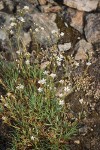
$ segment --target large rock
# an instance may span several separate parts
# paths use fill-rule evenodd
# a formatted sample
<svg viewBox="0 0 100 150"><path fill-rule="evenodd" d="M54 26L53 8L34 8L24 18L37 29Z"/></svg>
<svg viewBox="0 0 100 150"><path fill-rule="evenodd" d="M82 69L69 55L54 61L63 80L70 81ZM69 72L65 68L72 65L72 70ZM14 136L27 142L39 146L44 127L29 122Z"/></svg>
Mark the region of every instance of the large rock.
<svg viewBox="0 0 100 150"><path fill-rule="evenodd" d="M81 33L83 33L83 22L84 12L83 11L79 11L75 9L69 8L68 8L66 12L66 16L65 19L70 25L71 26L77 30Z"/></svg>
<svg viewBox="0 0 100 150"><path fill-rule="evenodd" d="M92 44L91 44L87 42L83 39L79 41L76 45L74 50L77 52L75 56L75 60L84 60L88 59L88 55L89 57L90 58L91 58L93 53L93 49Z"/></svg>
<svg viewBox="0 0 100 150"><path fill-rule="evenodd" d="M48 46L52 46L52 45L57 43L58 39L59 31L56 24L54 20L56 18L54 13L53 16L51 16L47 14L44 13L40 14L42 13L37 13L35 14L31 14L31 16L33 20L34 23L33 26L32 25L34 35L37 41L37 43L39 43L41 45Z"/></svg>
<svg viewBox="0 0 100 150"><path fill-rule="evenodd" d="M88 14L86 17L86 22L87 22L85 26L85 35L88 41L92 43L92 44L99 43L100 41L100 13L96 13L94 14Z"/></svg>
<svg viewBox="0 0 100 150"><path fill-rule="evenodd" d="M91 11L96 10L97 6L98 6L99 0L64 0L64 4L70 7L78 9L78 10L90 12Z"/></svg>

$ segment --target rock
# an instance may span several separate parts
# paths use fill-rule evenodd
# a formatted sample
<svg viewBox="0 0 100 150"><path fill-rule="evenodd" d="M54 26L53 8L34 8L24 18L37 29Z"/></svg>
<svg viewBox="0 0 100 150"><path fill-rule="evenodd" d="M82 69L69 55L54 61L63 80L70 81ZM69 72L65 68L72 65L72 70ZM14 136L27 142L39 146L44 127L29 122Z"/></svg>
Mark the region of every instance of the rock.
<svg viewBox="0 0 100 150"><path fill-rule="evenodd" d="M88 130L88 128L85 124L83 127L79 128L79 133L84 135L87 134Z"/></svg>
<svg viewBox="0 0 100 150"><path fill-rule="evenodd" d="M66 51L70 49L71 47L71 43L66 43L62 44L59 44L58 47L59 51Z"/></svg>
<svg viewBox="0 0 100 150"><path fill-rule="evenodd" d="M85 30L84 28L85 32L85 35L88 41L93 44L98 43L100 43L100 13L94 13L96 14L91 13L93 14L88 14L86 17L86 22L87 22L85 26Z"/></svg>
<svg viewBox="0 0 100 150"><path fill-rule="evenodd" d="M0 27L6 26L4 27L8 26L7 27L10 25L10 21L11 15L8 14L3 12L0 12Z"/></svg>
<svg viewBox="0 0 100 150"><path fill-rule="evenodd" d="M64 0L64 2L63 3L68 6L79 10L84 11L90 12L91 11L96 10L97 6L98 6L99 0Z"/></svg>
<svg viewBox="0 0 100 150"><path fill-rule="evenodd" d="M7 30L10 25L10 19L11 15L6 14L8 13L0 12L0 51L4 50L5 52L7 48L8 49L9 46L7 45L8 41L8 39Z"/></svg>
<svg viewBox="0 0 100 150"><path fill-rule="evenodd" d="M6 38L7 40L7 36L6 32L1 29L0 30L0 42L2 40L3 42Z"/></svg>
<svg viewBox="0 0 100 150"><path fill-rule="evenodd" d="M97 11L100 12L100 0L97 8Z"/></svg>
<svg viewBox="0 0 100 150"><path fill-rule="evenodd" d="M70 26L72 26L73 27L81 33L83 33L83 20L84 12L82 11L80 11L70 8L67 9L65 20L66 19L65 21L69 22Z"/></svg>
<svg viewBox="0 0 100 150"><path fill-rule="evenodd" d="M57 3L53 0L47 0L47 2L51 3L53 5L57 5Z"/></svg>
<svg viewBox="0 0 100 150"><path fill-rule="evenodd" d="M59 31L55 22L54 23L55 14L49 15L44 13L40 14L42 13L38 13L34 14L31 14L32 19L34 24L33 25L32 27L34 36L35 36L37 43L39 43L41 45L48 46L52 46L52 45L57 43L58 39Z"/></svg>
<svg viewBox="0 0 100 150"><path fill-rule="evenodd" d="M88 57L86 53L83 49L79 49L77 52L77 54L75 56L75 60L84 60L88 59Z"/></svg>
<svg viewBox="0 0 100 150"><path fill-rule="evenodd" d="M87 42L83 39L79 41L75 46L75 51L77 51L76 55L75 56L75 60L86 60L88 57L88 55L90 59L91 58L93 53L93 49L92 44L91 44Z"/></svg>
<svg viewBox="0 0 100 150"><path fill-rule="evenodd" d="M45 5L47 1L48 0L38 0L40 5Z"/></svg>
<svg viewBox="0 0 100 150"><path fill-rule="evenodd" d="M50 7L53 5L49 4L48 5L44 5L40 7L41 11L42 12L46 13L50 12Z"/></svg>
<svg viewBox="0 0 100 150"><path fill-rule="evenodd" d="M51 12L56 13L54 12L58 12L62 9L61 8L60 6L53 6L50 4L42 6L41 7L41 11L45 13Z"/></svg>
<svg viewBox="0 0 100 150"><path fill-rule="evenodd" d="M80 144L80 140L75 140L74 143L76 144Z"/></svg>
<svg viewBox="0 0 100 150"><path fill-rule="evenodd" d="M2 1L0 1L0 10L4 9L4 5Z"/></svg>
<svg viewBox="0 0 100 150"><path fill-rule="evenodd" d="M3 0L4 6L5 4L5 9L10 12L13 12L14 8L14 2L11 0Z"/></svg>

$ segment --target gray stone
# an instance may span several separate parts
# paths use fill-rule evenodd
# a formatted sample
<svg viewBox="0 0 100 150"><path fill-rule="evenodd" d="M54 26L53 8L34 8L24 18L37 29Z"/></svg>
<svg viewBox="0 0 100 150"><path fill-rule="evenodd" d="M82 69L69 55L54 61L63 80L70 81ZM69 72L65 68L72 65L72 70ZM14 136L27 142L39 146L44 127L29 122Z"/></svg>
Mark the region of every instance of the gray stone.
<svg viewBox="0 0 100 150"><path fill-rule="evenodd" d="M10 25L10 18L11 16L6 13L2 12L0 12L0 49L1 51L6 49L10 49L7 47L9 47L7 43L8 43L8 37L7 32L8 28Z"/></svg>
<svg viewBox="0 0 100 150"><path fill-rule="evenodd" d="M11 15L8 14L3 12L0 12L0 27L6 26L5 27L7 26L8 28L10 24L10 22Z"/></svg>
<svg viewBox="0 0 100 150"><path fill-rule="evenodd" d="M88 127L86 125L84 126L80 128L79 127L79 132L80 134L84 134L85 135L88 131Z"/></svg>
<svg viewBox="0 0 100 150"><path fill-rule="evenodd" d="M31 16L34 23L32 29L33 27L33 32L35 37L37 41L40 45L48 46L52 46L52 45L57 43L59 37L58 34L59 36L59 31L55 22L54 23L55 15L54 13L53 16L47 15L49 14L41 13L43 14L39 13L35 13L37 14L32 14Z"/></svg>
<svg viewBox="0 0 100 150"><path fill-rule="evenodd" d="M62 44L58 44L58 47L59 51L66 51L70 49L71 47L71 43L66 43Z"/></svg>
<svg viewBox="0 0 100 150"><path fill-rule="evenodd" d="M78 9L78 10L90 12L91 11L96 10L97 6L98 6L99 0L64 0L64 4L70 7Z"/></svg>
<svg viewBox="0 0 100 150"><path fill-rule="evenodd" d="M88 57L88 55L90 59L91 58L93 53L93 49L92 44L87 42L83 39L81 40L75 45L75 49L73 49L77 52L75 56L75 60L86 60Z"/></svg>
<svg viewBox="0 0 100 150"><path fill-rule="evenodd" d="M2 40L3 42L6 38L7 40L7 36L6 32L1 29L0 30L0 42Z"/></svg>
<svg viewBox="0 0 100 150"><path fill-rule="evenodd" d="M96 14L91 13L93 14L88 14L86 17L86 22L87 22L85 26L85 30L84 28L85 32L85 35L88 41L93 44L98 43L100 42L100 13L94 13Z"/></svg>

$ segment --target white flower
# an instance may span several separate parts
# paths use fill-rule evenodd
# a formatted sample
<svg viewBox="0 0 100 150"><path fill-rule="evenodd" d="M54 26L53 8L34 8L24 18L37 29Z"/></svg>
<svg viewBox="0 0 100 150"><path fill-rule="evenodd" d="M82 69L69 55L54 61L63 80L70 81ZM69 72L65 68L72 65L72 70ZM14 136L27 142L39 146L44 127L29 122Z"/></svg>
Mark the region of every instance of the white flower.
<svg viewBox="0 0 100 150"><path fill-rule="evenodd" d="M50 77L55 78L56 76L56 74L52 73L51 72Z"/></svg>
<svg viewBox="0 0 100 150"><path fill-rule="evenodd" d="M29 57L30 55L30 53L29 52L25 52L25 54L24 55Z"/></svg>
<svg viewBox="0 0 100 150"><path fill-rule="evenodd" d="M35 137L33 136L31 136L31 140L34 141L35 139Z"/></svg>
<svg viewBox="0 0 100 150"><path fill-rule="evenodd" d="M43 90L43 88L39 87L38 90L40 92L44 91Z"/></svg>
<svg viewBox="0 0 100 150"><path fill-rule="evenodd" d="M48 75L49 71L46 71L46 69L43 73L44 75Z"/></svg>
<svg viewBox="0 0 100 150"><path fill-rule="evenodd" d="M62 60L64 58L63 55L60 54L60 56L59 56Z"/></svg>
<svg viewBox="0 0 100 150"><path fill-rule="evenodd" d="M68 24L66 22L64 23L67 28L68 26Z"/></svg>
<svg viewBox="0 0 100 150"><path fill-rule="evenodd" d="M8 103L5 103L4 106L7 107L8 107Z"/></svg>
<svg viewBox="0 0 100 150"><path fill-rule="evenodd" d="M13 35L15 33L11 30L10 29L10 34Z"/></svg>
<svg viewBox="0 0 100 150"><path fill-rule="evenodd" d="M59 61L57 61L57 65L60 66L61 66L61 62Z"/></svg>
<svg viewBox="0 0 100 150"><path fill-rule="evenodd" d="M63 106L64 104L64 100L60 100L59 102L60 103L58 104Z"/></svg>
<svg viewBox="0 0 100 150"><path fill-rule="evenodd" d="M62 32L61 31L60 36L64 36L64 33Z"/></svg>
<svg viewBox="0 0 100 150"><path fill-rule="evenodd" d="M17 24L13 22L9 25L12 27L17 25Z"/></svg>
<svg viewBox="0 0 100 150"><path fill-rule="evenodd" d="M10 97L11 95L10 91L9 93L8 91L7 96Z"/></svg>
<svg viewBox="0 0 100 150"><path fill-rule="evenodd" d="M19 83L17 87L16 88L16 89L21 90L25 89L24 88L24 85L20 84Z"/></svg>
<svg viewBox="0 0 100 150"><path fill-rule="evenodd" d="M40 30L37 28L34 30L37 32Z"/></svg>
<svg viewBox="0 0 100 150"><path fill-rule="evenodd" d="M2 115L2 120L5 121L7 120L7 117L3 116Z"/></svg>
<svg viewBox="0 0 100 150"><path fill-rule="evenodd" d="M78 68L79 64L78 61L77 63L76 61L75 64Z"/></svg>
<svg viewBox="0 0 100 150"><path fill-rule="evenodd" d="M61 92L58 96L61 98L62 96L63 98L63 94Z"/></svg>
<svg viewBox="0 0 100 150"><path fill-rule="evenodd" d="M19 50L15 52L19 55L21 54L21 51Z"/></svg>
<svg viewBox="0 0 100 150"><path fill-rule="evenodd" d="M57 57L57 61L61 62L63 59L62 57Z"/></svg>
<svg viewBox="0 0 100 150"><path fill-rule="evenodd" d="M42 78L44 79L38 81L39 84L45 84L46 83L46 79Z"/></svg>
<svg viewBox="0 0 100 150"><path fill-rule="evenodd" d="M25 62L26 65L29 65L30 63L29 59L28 61L27 59Z"/></svg>
<svg viewBox="0 0 100 150"><path fill-rule="evenodd" d="M80 37L76 38L79 39L80 39Z"/></svg>
<svg viewBox="0 0 100 150"><path fill-rule="evenodd" d="M54 34L58 32L56 30L52 30L51 33Z"/></svg>
<svg viewBox="0 0 100 150"><path fill-rule="evenodd" d="M81 99L78 101L82 104L83 103L83 99Z"/></svg>
<svg viewBox="0 0 100 150"><path fill-rule="evenodd" d="M63 84L64 82L64 80L60 80L59 83Z"/></svg>
<svg viewBox="0 0 100 150"><path fill-rule="evenodd" d="M24 18L22 17L17 18L22 22L25 22Z"/></svg>
<svg viewBox="0 0 100 150"><path fill-rule="evenodd" d="M24 6L23 10L24 9L25 10L29 10L29 7L28 6Z"/></svg>
<svg viewBox="0 0 100 150"><path fill-rule="evenodd" d="M87 62L86 65L89 66L91 65L91 62Z"/></svg>
<svg viewBox="0 0 100 150"><path fill-rule="evenodd" d="M17 18L13 17L12 17L11 16L10 21L13 21Z"/></svg>
<svg viewBox="0 0 100 150"><path fill-rule="evenodd" d="M71 91L70 90L69 86L65 87L64 86L64 91L67 92Z"/></svg>
<svg viewBox="0 0 100 150"><path fill-rule="evenodd" d="M43 26L42 28L41 26L41 30L44 30Z"/></svg>

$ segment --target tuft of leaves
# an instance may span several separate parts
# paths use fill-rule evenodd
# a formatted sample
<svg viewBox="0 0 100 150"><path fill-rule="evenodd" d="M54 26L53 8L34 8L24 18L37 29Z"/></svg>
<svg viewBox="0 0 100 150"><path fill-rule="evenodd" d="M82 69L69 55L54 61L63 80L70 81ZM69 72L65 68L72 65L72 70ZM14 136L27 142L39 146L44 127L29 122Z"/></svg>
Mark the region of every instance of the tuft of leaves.
<svg viewBox="0 0 100 150"><path fill-rule="evenodd" d="M13 146L15 150L26 149L24 150L31 149L39 149L43 150L48 149L58 149L66 145L68 139L70 139L72 135L76 133L77 129L76 130L76 125L75 123L71 124L67 119L67 111L66 106L59 105L59 100L56 94L54 82L54 79L47 75L47 76L43 74L43 70L40 69L38 65L28 66L27 65L23 63L21 67L18 68L18 64L16 62L14 63L8 63L1 61L0 64L0 70L2 70L0 74L0 77L3 85L7 91L6 95L2 96L1 97L1 101L0 116L2 116L3 122L8 126L12 127L14 132L12 137L12 135L11 134ZM37 82L42 79L45 78L46 82L46 83L42 85ZM43 88L43 92L39 92L38 89L39 87ZM23 88L19 88L21 87L18 85L23 85Z"/></svg>

